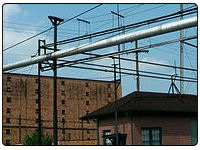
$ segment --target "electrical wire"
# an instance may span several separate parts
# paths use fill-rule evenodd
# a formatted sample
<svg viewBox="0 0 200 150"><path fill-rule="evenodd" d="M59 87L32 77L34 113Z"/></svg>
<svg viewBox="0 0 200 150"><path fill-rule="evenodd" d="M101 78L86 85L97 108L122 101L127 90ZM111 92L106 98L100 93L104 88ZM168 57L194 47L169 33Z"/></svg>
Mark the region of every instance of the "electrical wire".
<svg viewBox="0 0 200 150"><path fill-rule="evenodd" d="M21 41L15 44L4 49L2 50L5 51L6 51L23 43L30 40L31 39L32 39L50 30L54 28L55 27L50 27L52 28L49 28L41 32L36 34ZM90 9L83 12L71 18L66 20L59 24L61 25L78 17L95 9L101 6L102 5L104 4L100 4L92 8L90 8Z"/></svg>

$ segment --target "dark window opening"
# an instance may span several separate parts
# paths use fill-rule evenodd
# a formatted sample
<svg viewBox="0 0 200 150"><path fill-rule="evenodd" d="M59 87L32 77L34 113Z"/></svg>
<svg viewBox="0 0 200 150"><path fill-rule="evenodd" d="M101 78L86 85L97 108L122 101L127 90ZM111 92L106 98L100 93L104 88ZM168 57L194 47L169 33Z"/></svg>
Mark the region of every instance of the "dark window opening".
<svg viewBox="0 0 200 150"><path fill-rule="evenodd" d="M7 77L7 82L10 82L11 81L11 77Z"/></svg>
<svg viewBox="0 0 200 150"><path fill-rule="evenodd" d="M108 97L110 98L111 97L111 93L108 93Z"/></svg>
<svg viewBox="0 0 200 150"><path fill-rule="evenodd" d="M91 123L89 122L91 121L87 120L87 124Z"/></svg>
<svg viewBox="0 0 200 150"><path fill-rule="evenodd" d="M35 93L38 94L39 93L39 89L35 89Z"/></svg>
<svg viewBox="0 0 200 150"><path fill-rule="evenodd" d="M161 138L162 140L161 128L142 128L142 145L160 145L162 144L161 140L162 142Z"/></svg>
<svg viewBox="0 0 200 150"><path fill-rule="evenodd" d="M65 100L62 100L62 104L64 105L65 104Z"/></svg>
<svg viewBox="0 0 200 150"><path fill-rule="evenodd" d="M7 102L10 103L11 103L11 97L7 97Z"/></svg>
<svg viewBox="0 0 200 150"><path fill-rule="evenodd" d="M69 138L67 139L71 140L71 133L68 134Z"/></svg>
<svg viewBox="0 0 200 150"><path fill-rule="evenodd" d="M85 83L87 84L84 86L89 87L89 83Z"/></svg>
<svg viewBox="0 0 200 150"><path fill-rule="evenodd" d="M64 95L65 95L65 91L62 91L61 94Z"/></svg>
<svg viewBox="0 0 200 150"><path fill-rule="evenodd" d="M37 105L39 102L39 100L37 99L35 101Z"/></svg>
<svg viewBox="0 0 200 150"><path fill-rule="evenodd" d="M35 113L39 113L39 109L37 109L36 108Z"/></svg>
<svg viewBox="0 0 200 150"><path fill-rule="evenodd" d="M90 140L90 137L87 137L87 140Z"/></svg>
<svg viewBox="0 0 200 150"><path fill-rule="evenodd" d="M35 83L39 83L39 80L37 79L35 79Z"/></svg>
<svg viewBox="0 0 200 150"><path fill-rule="evenodd" d="M36 118L35 123L38 123L40 121L37 119Z"/></svg>
<svg viewBox="0 0 200 150"><path fill-rule="evenodd" d="M61 85L65 85L65 81L61 81Z"/></svg>
<svg viewBox="0 0 200 150"><path fill-rule="evenodd" d="M103 140L103 144L106 145L113 145L112 141L111 140L111 139L104 137L110 135L111 135L111 130L103 130L103 138L104 136Z"/></svg>
<svg viewBox="0 0 200 150"><path fill-rule="evenodd" d="M6 118L6 123L11 123L10 118Z"/></svg>
<svg viewBox="0 0 200 150"><path fill-rule="evenodd" d="M108 88L112 87L110 86L112 85L108 84Z"/></svg>
<svg viewBox="0 0 200 150"><path fill-rule="evenodd" d="M7 87L7 92L11 92L11 87Z"/></svg>
<svg viewBox="0 0 200 150"><path fill-rule="evenodd" d="M86 104L87 105L89 105L89 101L87 99Z"/></svg>
<svg viewBox="0 0 200 150"><path fill-rule="evenodd" d="M6 145L10 145L11 143L11 141L10 140L6 140Z"/></svg>
<svg viewBox="0 0 200 150"><path fill-rule="evenodd" d="M6 129L6 134L10 134L10 129Z"/></svg>
<svg viewBox="0 0 200 150"><path fill-rule="evenodd" d="M87 130L87 134L91 133L90 132L90 130Z"/></svg>
<svg viewBox="0 0 200 150"><path fill-rule="evenodd" d="M10 108L7 108L6 111L7 114L10 114L11 110L10 112Z"/></svg>
<svg viewBox="0 0 200 150"><path fill-rule="evenodd" d="M65 114L65 110L62 110L62 114L64 115Z"/></svg>
<svg viewBox="0 0 200 150"><path fill-rule="evenodd" d="M63 124L65 121L65 119L63 117L62 120Z"/></svg>
<svg viewBox="0 0 200 150"><path fill-rule="evenodd" d="M86 96L89 96L89 92L86 92Z"/></svg>

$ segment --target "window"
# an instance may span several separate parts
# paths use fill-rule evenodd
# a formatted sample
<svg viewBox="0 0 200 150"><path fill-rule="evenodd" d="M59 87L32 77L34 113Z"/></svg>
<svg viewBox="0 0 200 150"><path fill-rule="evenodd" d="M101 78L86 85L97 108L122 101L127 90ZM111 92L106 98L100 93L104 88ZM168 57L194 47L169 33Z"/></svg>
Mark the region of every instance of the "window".
<svg viewBox="0 0 200 150"><path fill-rule="evenodd" d="M11 81L11 77L7 77L7 82L10 82Z"/></svg>
<svg viewBox="0 0 200 150"><path fill-rule="evenodd" d="M7 108L6 111L7 114L10 114L10 108Z"/></svg>
<svg viewBox="0 0 200 150"><path fill-rule="evenodd" d="M91 133L90 132L90 130L87 130L87 134Z"/></svg>
<svg viewBox="0 0 200 150"><path fill-rule="evenodd" d="M64 115L65 114L65 110L62 110L62 114Z"/></svg>
<svg viewBox="0 0 200 150"><path fill-rule="evenodd" d="M37 119L36 118L35 123L38 123L39 120Z"/></svg>
<svg viewBox="0 0 200 150"><path fill-rule="evenodd" d="M65 100L62 100L62 104L64 105L65 104Z"/></svg>
<svg viewBox="0 0 200 150"><path fill-rule="evenodd" d="M196 145L197 144L197 140L198 134L197 136L198 131L197 128L198 130L198 125L197 120L191 120L190 127L191 139L192 145Z"/></svg>
<svg viewBox="0 0 200 150"><path fill-rule="evenodd" d="M39 83L39 80L37 79L35 79L35 83Z"/></svg>
<svg viewBox="0 0 200 150"><path fill-rule="evenodd" d="M89 83L87 83L86 82L85 87L89 87Z"/></svg>
<svg viewBox="0 0 200 150"><path fill-rule="evenodd" d="M65 121L65 119L63 117L62 120L63 124Z"/></svg>
<svg viewBox="0 0 200 150"><path fill-rule="evenodd" d="M37 109L36 108L35 113L39 113L39 109Z"/></svg>
<svg viewBox="0 0 200 150"><path fill-rule="evenodd" d="M89 92L86 92L86 96L89 96Z"/></svg>
<svg viewBox="0 0 200 150"><path fill-rule="evenodd" d="M108 88L112 87L110 86L112 85L108 84Z"/></svg>
<svg viewBox="0 0 200 150"><path fill-rule="evenodd" d="M110 98L111 97L111 93L108 93L108 97Z"/></svg>
<svg viewBox="0 0 200 150"><path fill-rule="evenodd" d="M35 103L38 104L39 102L38 98L37 100L36 98Z"/></svg>
<svg viewBox="0 0 200 150"><path fill-rule="evenodd" d="M65 95L65 91L63 91L62 90L61 95Z"/></svg>
<svg viewBox="0 0 200 150"><path fill-rule="evenodd" d="M35 93L38 94L39 90L37 89L35 89Z"/></svg>
<svg viewBox="0 0 200 150"><path fill-rule="evenodd" d="M111 130L103 130L103 141L104 145L112 145L112 141L108 138L105 136L111 135Z"/></svg>
<svg viewBox="0 0 200 150"><path fill-rule="evenodd" d="M90 137L87 137L87 140L90 140Z"/></svg>
<svg viewBox="0 0 200 150"><path fill-rule="evenodd" d="M10 118L6 118L6 123L11 123L10 120Z"/></svg>
<svg viewBox="0 0 200 150"><path fill-rule="evenodd" d="M89 122L91 121L87 120L87 124L91 123Z"/></svg>
<svg viewBox="0 0 200 150"><path fill-rule="evenodd" d="M11 87L7 87L7 92L11 92Z"/></svg>
<svg viewBox="0 0 200 150"><path fill-rule="evenodd" d="M7 97L7 102L10 103L11 103L11 97Z"/></svg>
<svg viewBox="0 0 200 150"><path fill-rule="evenodd" d="M161 128L142 128L142 145L161 145Z"/></svg>
<svg viewBox="0 0 200 150"><path fill-rule="evenodd" d="M10 145L11 144L10 140L6 140L6 145Z"/></svg>
<svg viewBox="0 0 200 150"><path fill-rule="evenodd" d="M61 85L65 85L65 81L61 81Z"/></svg>
<svg viewBox="0 0 200 150"><path fill-rule="evenodd" d="M10 129L6 129L6 134L10 134Z"/></svg>
<svg viewBox="0 0 200 150"><path fill-rule="evenodd" d="M89 105L89 101L87 99L86 104L87 105Z"/></svg>

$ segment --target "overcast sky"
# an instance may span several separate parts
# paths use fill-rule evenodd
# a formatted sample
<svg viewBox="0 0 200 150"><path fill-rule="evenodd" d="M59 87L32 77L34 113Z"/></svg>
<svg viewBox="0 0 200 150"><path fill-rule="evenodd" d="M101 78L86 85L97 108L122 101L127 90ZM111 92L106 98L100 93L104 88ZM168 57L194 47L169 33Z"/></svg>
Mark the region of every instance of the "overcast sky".
<svg viewBox="0 0 200 150"><path fill-rule="evenodd" d="M56 16L65 19L70 18L88 9L93 7L98 4L7 4L3 6L3 49L4 49L18 42L44 30L52 26L48 18L49 15ZM78 21L75 19L58 27L58 40L62 40L73 37L103 30L118 26L117 18L110 11L117 11L117 4L104 4L98 8L79 17L80 19L84 19L90 22L90 26L80 22L80 32L78 29ZM119 4L120 14L124 15L125 19L120 21L120 25L126 25L169 14L179 10L179 4ZM53 39L53 31L51 31L41 35L31 40L6 51L3 54L3 65L8 64L29 58L37 53L37 43L38 39L45 39L48 43L52 43ZM141 53L139 56L139 60L148 61L179 66L179 43L173 44L156 48L150 49L149 53ZM109 80L113 80L113 74L111 73L69 68L63 68L58 70L58 76L77 78ZM168 92L171 81L141 77L140 81L141 91ZM184 45L184 59L185 67L197 69L197 49L190 46ZM166 41L179 38L179 31L167 34L141 40L138 42L140 46ZM135 76L122 75L122 81L123 95L125 95L136 90L136 83ZM170 74L174 74L175 70L167 68L149 65L140 64L140 70L147 71L151 71ZM27 67L12 72L31 74L37 74L37 65ZM185 93L197 94L197 83L185 83ZM172 19L173 20L148 25L131 30L130 32L142 29L147 29L154 26L177 20L178 19ZM88 40L85 41L68 44L60 46L59 49L64 49L86 43L91 42ZM110 52L117 51L117 46L113 47L107 48L93 52L94 53L102 54L105 52ZM196 27L184 31L184 36L186 37L197 34L197 30ZM103 60L94 61L94 63L102 64L111 66L113 61L109 59L101 59ZM126 62L122 61L122 67L125 68L135 69L135 64L132 62ZM189 72L185 72L185 76L196 78L198 73L194 72ZM134 48L134 43L126 43L125 49ZM123 55L123 57L135 59L135 54L130 54L128 55ZM91 41L97 41L113 34L93 39ZM78 55L67 59L83 58L83 55ZM184 9L192 6L195 4L185 4ZM41 74L45 75L52 75L51 71L47 72ZM196 40L191 40L190 42L197 45ZM179 88L179 82L176 82L177 87ZM179 70L177 70L178 76L179 74ZM191 17L191 15L186 17Z"/></svg>

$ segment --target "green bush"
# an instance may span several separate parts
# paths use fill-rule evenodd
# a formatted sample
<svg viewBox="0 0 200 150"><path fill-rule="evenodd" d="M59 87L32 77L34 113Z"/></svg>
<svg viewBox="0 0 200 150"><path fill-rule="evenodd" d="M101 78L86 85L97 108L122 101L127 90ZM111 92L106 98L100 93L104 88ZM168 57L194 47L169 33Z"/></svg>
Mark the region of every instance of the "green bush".
<svg viewBox="0 0 200 150"><path fill-rule="evenodd" d="M41 144L40 144L39 137L39 133L36 131L32 133L32 134L25 137L24 145L27 145L31 146L36 145L41 145L46 146L44 145L48 146L46 145L52 145L52 141L53 141L52 137L48 135L42 135L41 140Z"/></svg>

